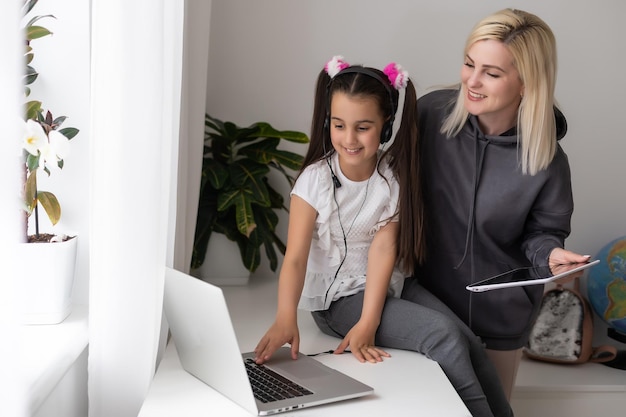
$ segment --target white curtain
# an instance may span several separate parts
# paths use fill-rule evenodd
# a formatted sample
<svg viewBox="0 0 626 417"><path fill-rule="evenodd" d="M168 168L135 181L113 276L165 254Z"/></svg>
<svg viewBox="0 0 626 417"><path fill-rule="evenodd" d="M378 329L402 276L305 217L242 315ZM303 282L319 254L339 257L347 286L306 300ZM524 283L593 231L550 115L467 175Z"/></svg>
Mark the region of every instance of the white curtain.
<svg viewBox="0 0 626 417"><path fill-rule="evenodd" d="M0 205L0 217L2 224L2 232L0 236L0 331L3 341L0 345L0 405L2 415L19 417L26 416L26 407L24 385L20 379L20 365L16 360L20 355L19 333L16 299L16 288L15 271L25 265L15 265L13 251L17 242L23 241L23 233L19 200L20 180L21 176L20 165L21 146L18 126L23 100L20 85L22 76L23 54L23 37L19 23L21 18L20 6L22 2L12 1L3 4L0 16L0 51L2 51L2 63L0 67L0 114L2 129L0 136L0 194L2 198Z"/></svg>
<svg viewBox="0 0 626 417"><path fill-rule="evenodd" d="M168 235L168 259L173 259L173 268L183 272L189 272L194 238L201 173L204 137L204 119L206 104L207 74L209 43L209 22L212 1L208 0L185 0L183 60L182 65L182 82L180 118L180 132L177 151L178 155L177 182L173 184L172 194L177 196L170 199L170 213L180 213L176 216L170 215ZM161 334L157 358L157 366L164 353L169 329L166 320L162 320Z"/></svg>
<svg viewBox="0 0 626 417"><path fill-rule="evenodd" d="M92 0L92 127L90 209L90 302L89 391L89 415L93 417L128 417L137 415L153 376L160 335L164 265L173 266L173 239L168 235L170 218L174 219L172 199L176 198L176 184L180 106L184 3L176 0Z"/></svg>

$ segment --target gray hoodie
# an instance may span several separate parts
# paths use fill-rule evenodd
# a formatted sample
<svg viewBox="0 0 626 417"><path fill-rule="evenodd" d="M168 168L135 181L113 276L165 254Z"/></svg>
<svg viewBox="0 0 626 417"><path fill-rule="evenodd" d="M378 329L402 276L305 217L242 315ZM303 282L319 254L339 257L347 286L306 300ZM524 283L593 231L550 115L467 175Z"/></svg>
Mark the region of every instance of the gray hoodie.
<svg viewBox="0 0 626 417"><path fill-rule="evenodd" d="M567 157L559 144L554 158L549 167L533 176L521 173L515 128L499 136L484 135L481 131L475 116L470 116L459 135L450 139L440 133L442 122L457 94L458 90L438 90L425 95L418 101L424 198L426 206L427 262L415 273L420 283L436 295L462 319L491 349L508 350L524 347L539 306L544 286L538 285L473 293L466 290L466 285L519 266L546 265L552 248L564 246L565 239L569 234L573 203L570 172ZM567 128L565 116L555 107L558 141L565 135Z"/></svg>

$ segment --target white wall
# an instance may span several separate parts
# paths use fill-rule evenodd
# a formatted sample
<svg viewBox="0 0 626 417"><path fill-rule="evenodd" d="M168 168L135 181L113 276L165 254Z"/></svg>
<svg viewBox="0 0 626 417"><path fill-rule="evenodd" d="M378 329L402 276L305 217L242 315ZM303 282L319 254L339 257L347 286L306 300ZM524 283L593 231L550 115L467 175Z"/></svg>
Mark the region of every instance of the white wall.
<svg viewBox="0 0 626 417"><path fill-rule="evenodd" d="M568 119L569 131L562 144L569 157L573 174L575 209L572 234L566 244L568 248L583 253L595 254L607 242L626 233L626 201L621 184L626 143L621 125L625 109L626 85L623 80L626 57L623 52L623 42L626 37L623 19L626 14L626 3L621 0L513 0L506 2L495 0L389 0L385 1L333 0L300 1L286 0L214 0L212 8L207 97L207 111L215 116L244 125L261 120L273 123L276 127L309 131L315 81L319 71L332 55L341 54L350 62L380 67L394 60L407 69L417 84L419 94L434 85L458 81L462 50L467 34L478 20L490 13L505 7L516 7L539 15L551 26L557 38L559 66L557 97ZM279 233L286 238L286 221L281 220ZM291 145L291 149L304 152L304 148Z"/></svg>

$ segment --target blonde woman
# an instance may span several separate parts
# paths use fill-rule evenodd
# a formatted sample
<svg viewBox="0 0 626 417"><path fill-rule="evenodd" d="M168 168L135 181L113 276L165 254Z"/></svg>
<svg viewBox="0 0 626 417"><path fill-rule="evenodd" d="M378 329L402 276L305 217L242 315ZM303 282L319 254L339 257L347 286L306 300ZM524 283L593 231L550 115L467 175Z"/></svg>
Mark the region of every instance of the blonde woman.
<svg viewBox="0 0 626 417"><path fill-rule="evenodd" d="M421 284L441 300L483 340L509 398L514 385L522 348L526 343L544 288L538 285L476 293L467 292L466 285L515 267L587 261L588 257L564 250L565 239L569 234L573 203L568 158L559 144L567 129L566 119L556 106L554 94L556 80L557 54L554 34L546 23L535 15L519 10L505 9L486 17L473 28L466 42L461 70L461 82L453 88L433 91L419 99L418 109L421 143L420 156L423 171L428 253L426 262L416 271L415 278L405 284L405 293L418 292Z"/></svg>

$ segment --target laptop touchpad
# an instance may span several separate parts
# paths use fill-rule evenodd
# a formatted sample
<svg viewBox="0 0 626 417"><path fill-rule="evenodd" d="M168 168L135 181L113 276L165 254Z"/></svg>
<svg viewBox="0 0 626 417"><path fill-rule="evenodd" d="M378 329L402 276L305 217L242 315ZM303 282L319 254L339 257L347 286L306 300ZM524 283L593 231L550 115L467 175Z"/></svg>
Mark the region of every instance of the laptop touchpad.
<svg viewBox="0 0 626 417"><path fill-rule="evenodd" d="M274 367L276 370L282 373L286 373L298 379L307 379L321 377L331 372L325 368L316 366L316 362L306 362L299 360L289 360L291 361L281 363Z"/></svg>

